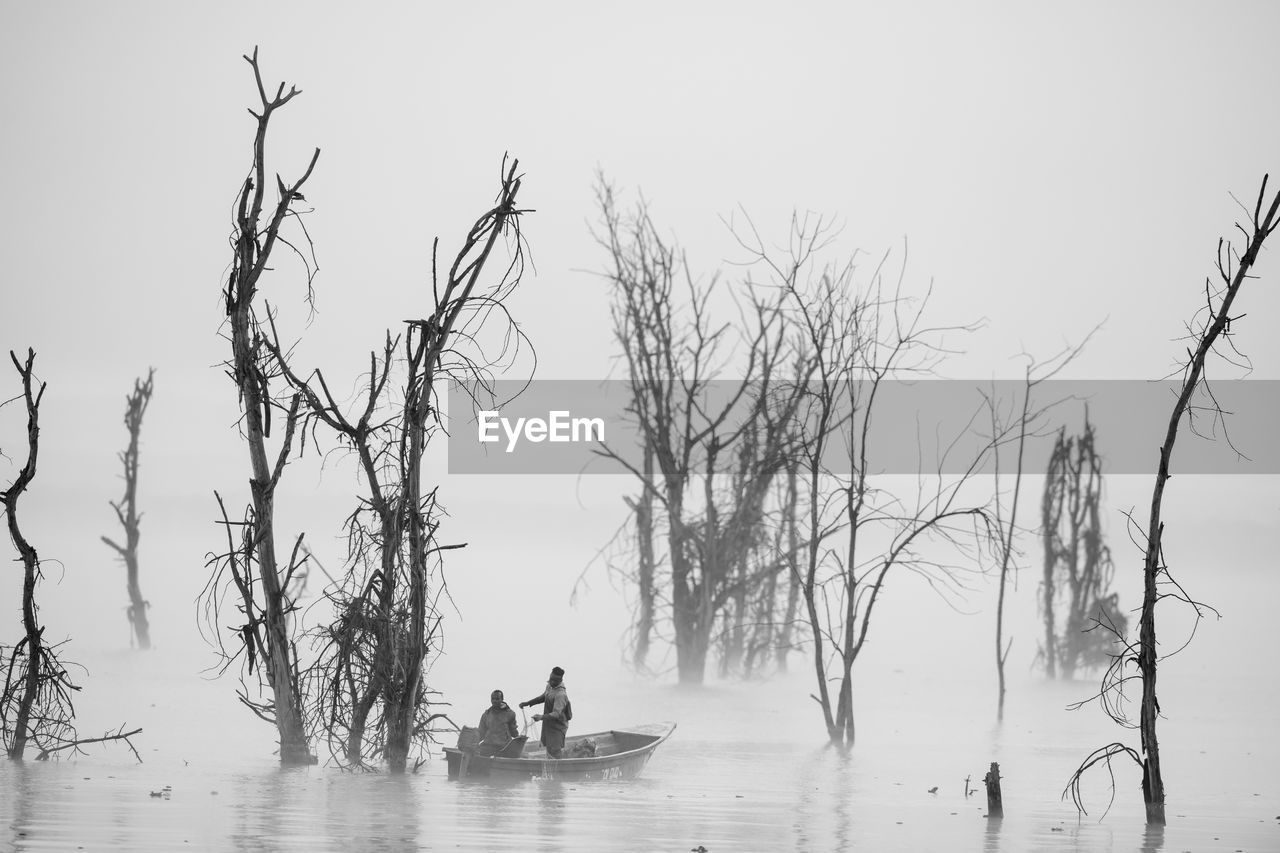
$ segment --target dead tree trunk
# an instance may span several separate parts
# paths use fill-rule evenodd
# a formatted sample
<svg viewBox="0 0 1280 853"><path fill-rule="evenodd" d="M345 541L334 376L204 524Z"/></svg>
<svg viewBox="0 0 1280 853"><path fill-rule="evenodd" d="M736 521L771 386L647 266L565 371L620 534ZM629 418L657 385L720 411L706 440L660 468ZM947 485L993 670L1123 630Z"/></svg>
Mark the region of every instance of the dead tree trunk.
<svg viewBox="0 0 1280 853"><path fill-rule="evenodd" d="M319 731L346 766L365 766L374 754L383 755L392 773L405 772L413 745L425 742L434 716L428 714L423 664L438 645L439 616L434 603L444 586L432 587L439 552L462 545L438 545L436 490L423 485L422 465L427 446L441 423L436 405L442 380L456 381L477 392L484 389L487 375L496 365L459 350L460 341L473 346L485 320L517 286L523 270L523 253L516 199L521 183L517 160L505 161L498 204L476 220L446 276L432 268L435 303L426 319L409 321L404 341L404 386L397 394L386 394L399 339L388 334L381 361L372 354L363 411L356 418L345 415L319 370L306 382L290 368L276 335L268 345L278 369L307 404L309 416L324 423L355 451L369 494L347 520L349 574L329 596L338 608L338 619L319 630L325 646L309 676L320 684L315 697ZM506 237L516 249L496 284L481 285L481 277L500 239ZM525 340L513 323L503 336L510 340ZM382 415L391 405L399 409L397 416Z"/></svg>
<svg viewBox="0 0 1280 853"><path fill-rule="evenodd" d="M228 371L235 383L243 414L242 427L250 462L252 509L247 518L248 532L244 584L241 591L248 609L242 633L249 654L256 644L272 699L265 707L241 697L260 716L274 723L278 733L282 765L314 763L303 721L296 655L289 620L296 605L289 593L288 583L297 566L292 563L282 569L277 559L274 518L275 489L291 451L299 413L300 398L295 394L287 406L273 396L269 383L277 374L268 351L267 340L253 305L286 217L299 215L292 205L303 199L301 189L313 171L320 152L316 149L304 174L290 186L277 177L278 198L265 224L261 221L266 200L265 146L269 122L273 114L301 92L292 86L286 95L282 82L274 96L267 96L255 52L245 58L253 70L262 111L249 110L257 122L251 174L246 178L237 201L233 239L233 264L224 295L232 348ZM273 409L284 414L284 435L274 461L269 459L266 443L271 431Z"/></svg>
<svg viewBox="0 0 1280 853"><path fill-rule="evenodd" d="M998 683L997 719L1002 721L1006 692L1005 666L1012 642L1004 639L1004 607L1009 577L1018 571L1014 556L1014 545L1024 468L1024 458L1028 434L1034 434L1033 424L1042 418L1048 406L1032 408L1032 392L1040 384L1055 375L1075 358L1083 348L1083 344L1060 352L1038 369L1032 360L1025 369L1020 410L1009 415L1013 418L1012 428L1016 433L1016 448L1013 492L1007 514L1002 503L1000 490L1001 456L1000 448L996 447L993 455L995 466L995 520L998 534L996 543L1000 566L996 618L995 654ZM1004 434L1010 427L1004 423L994 393L987 400L991 418L993 436ZM1045 602L1052 615L1052 572L1045 578L1045 589L1050 593ZM1050 513L1054 505L1046 492L1045 505ZM1054 459L1059 456L1055 445ZM1052 639L1052 620L1049 624Z"/></svg>
<svg viewBox="0 0 1280 853"><path fill-rule="evenodd" d="M1001 780L998 763L992 761L989 771L984 777L988 806L988 818L998 819L1003 817L1003 807L1001 785Z"/></svg>
<svg viewBox="0 0 1280 853"><path fill-rule="evenodd" d="M23 401L26 417L27 460L10 486L0 493L0 501L10 538L18 552L23 571L22 616L24 636L11 650L0 651L0 671L3 675L3 689L0 693L0 738L8 759L22 761L29 744L39 749L37 761L63 750L79 751L81 746L91 743L123 741L141 761L130 739L142 729L125 732L123 726L115 733L96 738L79 739L73 724L75 712L71 694L81 689L70 681L68 666L59 660L55 645L44 639L45 627L39 624L36 593L41 574L38 553L21 532L18 517L19 499L36 475L39 446L39 408L46 386L43 382L34 388L34 351L29 349L23 362L10 350L10 357L21 379L23 393L15 399Z"/></svg>
<svg viewBox="0 0 1280 853"><path fill-rule="evenodd" d="M1069 452L1066 444L1064 427L1058 433L1051 456L1045 481L1041 507L1041 527L1043 539L1044 567L1041 589L1041 607L1045 631L1043 652L1046 675L1050 678L1056 678L1058 656L1055 609L1058 554L1058 531L1061 521L1065 499L1066 478L1065 473Z"/></svg>
<svg viewBox="0 0 1280 853"><path fill-rule="evenodd" d="M35 592L40 574L38 552L23 536L18 523L18 500L35 476L38 454L39 424L39 407L46 385L42 382L37 390L33 392L33 375L34 351L29 349L25 363L20 362L11 350L10 357L21 378L27 418L27 460L10 487L1 494L9 535L18 551L23 568L22 616L24 637L14 649L7 669L1 719L7 724L13 709L13 726L5 725L8 743L7 756L13 760L22 760L30 736L31 714L39 693L42 669L49 651L43 644L44 629L38 624ZM20 656L25 658L25 670L16 667L16 662ZM16 674L22 676L15 682L11 680Z"/></svg>
<svg viewBox="0 0 1280 853"><path fill-rule="evenodd" d="M105 535L101 539L115 551L126 567L127 590L130 603L127 611L132 641L136 640L139 649L150 649L149 623L147 613L150 604L141 594L139 580L138 550L141 516L138 512L136 499L139 461L139 440L142 421L153 391L154 368L151 368L145 380L137 379L132 393L127 397L124 422L129 434L127 449L118 454L124 469L125 491L120 503L109 502L126 534L123 547Z"/></svg>
<svg viewBox="0 0 1280 853"><path fill-rule="evenodd" d="M439 419L436 407L437 379L469 380L464 370L454 375L443 358L455 348L455 336L476 334L463 327L463 320L477 311L481 317L517 285L522 262L517 197L521 184L517 160L512 159L504 171L497 205L475 221L445 280L445 286L429 319L410 322L409 345L410 356L401 437L403 489L409 536L408 650L405 662L405 685L402 694L390 698L393 725L388 729L388 761L391 771L403 773L423 698L423 665L436 620L428 597L429 561L440 548L435 542L435 489L426 490L421 481L421 471L429 430ZM490 294L481 294L476 287L498 242L501 237L510 238L517 254L508 268L511 277L504 277ZM475 362L468 362L468 371L477 369Z"/></svg>
<svg viewBox="0 0 1280 853"><path fill-rule="evenodd" d="M638 595L632 665L640 672L645 669L654 628L655 614L655 584L656 562L654 543L654 498L648 483L653 482L654 470L654 452L646 440L643 451L642 469L643 477L641 492L633 507L636 521L636 528L638 563Z"/></svg>
<svg viewBox="0 0 1280 853"><path fill-rule="evenodd" d="M788 581L786 603L778 635L778 643L775 655L775 665L779 672L786 672L789 653L793 644L794 627L797 619L801 585L801 574L798 559L800 553L798 505L798 481L799 465L794 456L787 461L786 495L782 512L787 541L786 562Z"/></svg>
<svg viewBox="0 0 1280 853"><path fill-rule="evenodd" d="M1276 194L1263 217L1262 213L1268 178L1264 177L1255 208L1245 252L1237 257L1230 244L1220 239L1217 266L1225 290L1213 294L1206 283L1206 293L1209 315L1200 328L1196 346L1185 366L1182 388L1174 406L1160 451L1155 482L1153 489L1144 563L1144 594L1139 626L1138 664L1143 684L1139 726L1143 754L1143 789L1148 823L1165 824L1165 795L1156 727L1159 711L1156 691L1158 655L1156 645L1155 606L1161 597L1158 586L1162 574L1167 574L1162 547L1163 522L1162 511L1165 487L1171 475L1170 465L1179 427L1186 413L1193 394L1201 382L1207 357L1220 337L1230 336L1231 309L1243 283L1247 279L1265 240L1275 230L1280 209L1280 193Z"/></svg>
<svg viewBox="0 0 1280 853"><path fill-rule="evenodd" d="M1249 279L1263 244L1280 223L1280 193L1276 193L1263 213L1269 176L1264 176L1249 226L1237 225L1248 241L1242 254L1223 238L1218 243L1217 269L1220 281L1216 287L1206 280L1204 305L1190 329L1194 346L1188 348L1180 391L1174 404L1160 449L1147 528L1143 569L1144 590L1137 643L1131 643L1113 660L1097 697L1114 721L1131 728L1133 723L1120 713L1117 698L1129 678L1123 665L1135 659L1143 688L1139 713L1140 751L1116 742L1093 752L1072 775L1067 787L1081 812L1080 779L1089 768L1119 754L1128 754L1141 768L1147 824L1160 826L1166 823L1165 794L1157 729L1160 708L1157 696L1156 604L1163 598L1173 597L1192 605L1198 619L1204 606L1192 600L1185 590L1170 578L1162 547L1164 491L1171 476L1172 455L1179 428L1189 412L1193 396L1203 383L1206 361L1220 339L1230 340L1233 305L1245 280ZM1206 409L1217 422L1226 415L1210 395ZM1161 592L1161 584L1176 585L1176 593Z"/></svg>
<svg viewBox="0 0 1280 853"><path fill-rule="evenodd" d="M1000 499L999 485L1000 473L999 467L1000 455L998 451L994 454L995 466L995 521L998 528L997 543L1000 559L1000 567L996 616L995 655L998 684L997 719L1002 722L1006 695L1005 665L1012 643L1011 638L1006 645L1004 637L1004 607L1009 575L1016 567L1013 562L1013 549L1019 500L1021 491L1024 455L1031 403L1031 393L1034 383L1029 366L1027 370L1021 410L1017 423L1017 445L1013 492L1006 521L1005 515ZM993 436L1000 431L995 400L990 400L989 404L992 415Z"/></svg>

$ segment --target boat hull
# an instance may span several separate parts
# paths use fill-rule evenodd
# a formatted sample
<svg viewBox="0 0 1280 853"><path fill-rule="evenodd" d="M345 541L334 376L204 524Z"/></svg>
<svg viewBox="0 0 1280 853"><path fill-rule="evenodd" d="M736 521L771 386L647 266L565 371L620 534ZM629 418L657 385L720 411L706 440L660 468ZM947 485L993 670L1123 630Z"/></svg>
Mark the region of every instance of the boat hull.
<svg viewBox="0 0 1280 853"><path fill-rule="evenodd" d="M565 749L566 754L580 744L590 741L596 746L595 756L550 758L540 746L528 749L519 759L479 755L469 751L450 747L444 749L449 779L478 778L502 781L524 781L537 778L571 781L608 781L632 779L642 772L655 750L674 731L675 723L661 723L567 737Z"/></svg>

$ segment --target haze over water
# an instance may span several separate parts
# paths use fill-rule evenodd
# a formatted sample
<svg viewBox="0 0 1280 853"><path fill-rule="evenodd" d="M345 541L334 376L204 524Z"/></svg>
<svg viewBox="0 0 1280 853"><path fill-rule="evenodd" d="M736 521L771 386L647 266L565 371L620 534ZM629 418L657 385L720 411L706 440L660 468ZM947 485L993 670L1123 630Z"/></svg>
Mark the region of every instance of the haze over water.
<svg viewBox="0 0 1280 853"><path fill-rule="evenodd" d="M315 315L305 308L306 274L282 252L263 286L303 373L320 367L345 401L387 332L430 312L432 238L446 259L493 196L504 153L520 159L530 270L508 306L534 346L506 379L620 380L593 184L602 172L628 200L648 198L657 227L688 251L692 275L742 285L742 249L725 224L749 214L766 244L785 243L792 215L821 214L839 233L823 263L906 258L904 288L917 297L930 288L929 325L981 327L949 338L941 378L1020 380L1026 363L1090 339L1062 379L1148 381L1175 375L1222 236L1251 208L1263 173L1277 179L1280 114L1271 104L1280 3L1237 0L1210 3L748 2L398 4L66 2L6 6L0 61L0 357L34 348L42 401L40 471L22 502L22 529L44 559L40 620L73 669L81 735L141 725L142 766L114 747L59 762L0 763L0 850L685 850L1280 851L1279 624L1280 476L1184 476L1181 437L1167 503L1166 559L1191 596L1216 606L1185 652L1160 663L1161 739L1170 826L1147 833L1135 769L1118 763L1112 810L1105 772L1091 777L1085 819L1059 797L1070 773L1095 747L1138 740L1094 709L1063 710L1096 690L1096 680L1045 684L1035 668L1037 540L1021 538L1024 569L1007 609L1010 689L1005 723L995 724L994 582L974 572L950 607L915 577L892 578L856 671L857 745L849 756L827 748L806 655L793 654L787 678L678 690L659 650L656 680L635 679L622 664L626 598L595 558L622 522L634 482L611 477L465 475L433 444L424 477L441 488L448 553L443 652L426 678L459 724L474 724L495 686L520 699L538 692L550 665L564 666L578 733L665 719L679 724L639 780L622 785L450 784L437 751L415 776L277 769L272 731L235 701L235 675L208 682L199 674L215 662L195 630L208 553L224 548L214 489L236 516L249 495L235 390L225 375L224 300L234 199L250 165L256 88L242 56L258 46L267 85L296 85L303 93L273 120L267 168L289 181L322 149L306 193L318 264ZM123 573L98 537L115 534L123 397L150 365L158 369L141 445L141 578L156 649L130 652ZM349 460L334 454L289 465L277 496L278 537L302 533L327 571L339 572L347 548L341 525L363 492ZM1240 297L1228 360L1212 364L1213 378L1280 378L1280 272L1272 244ZM1149 506L1151 474L1107 479L1106 522L1122 609L1136 607L1140 560L1120 513ZM0 644L19 639L19 575L6 538L0 538ZM25 412L0 406L0 488L21 467ZM1004 772L1005 820L989 824L981 793L965 798L994 759ZM1133 459L1112 456L1099 434L1107 471L1153 472L1158 435L1137 435ZM1162 654L1177 650L1192 630L1185 612L1166 600L1158 627ZM1247 456L1274 444L1274 411L1232 429ZM0 371L0 402L19 392L7 360ZM1035 519L1040 480L1031 479L1022 518ZM230 609L210 627L226 638L240 618ZM314 604L326 580L316 568L304 603ZM1248 473L1249 460L1230 458L1222 472Z"/></svg>
<svg viewBox="0 0 1280 853"><path fill-rule="evenodd" d="M282 771L274 764L272 730L236 704L233 679L209 681L198 676L200 655L174 641L148 654L71 647L66 655L89 665L78 707L82 734L124 722L145 728L137 741L145 763L137 766L121 749L93 749L87 758L0 766L0 822L7 830L1 850L448 850L647 851L898 850L1267 851L1280 846L1280 785L1273 772L1280 763L1274 711L1280 701L1280 680L1247 649L1276 647L1280 630L1268 614L1280 586L1269 566L1239 561L1196 570L1194 586L1225 615L1203 623L1191 647L1162 664L1160 736L1168 789L1169 826L1154 835L1144 824L1137 769L1116 762L1117 789L1111 806L1105 770L1089 777L1084 818L1061 795L1068 777L1089 751L1114 740L1137 741L1091 706L1072 712L1064 708L1096 690L1096 679L1046 683L1028 667L1035 641L1034 582L1024 579L1008 605L1014 646L1005 722L995 723L990 609L978 594L968 615L904 584L881 616L877 635L857 668L858 741L850 755L825 746L807 657L793 654L788 675L767 681L709 683L698 689L628 676L598 624L601 610L614 614L607 586L564 614L556 633L579 638L577 651L559 651L576 712L571 734L668 719L679 725L637 781L569 784L544 780L506 785L449 782L439 751L415 775L349 774L322 767ZM431 674L432 687L445 691L452 720L473 725L495 685L517 700L541 686L542 667L514 666L506 650L538 643L525 626L473 628L479 613ZM1006 819L988 822L981 779L991 761L1001 763ZM1173 642L1186 622L1170 610L1162 636ZM965 778L977 793L964 797Z"/></svg>

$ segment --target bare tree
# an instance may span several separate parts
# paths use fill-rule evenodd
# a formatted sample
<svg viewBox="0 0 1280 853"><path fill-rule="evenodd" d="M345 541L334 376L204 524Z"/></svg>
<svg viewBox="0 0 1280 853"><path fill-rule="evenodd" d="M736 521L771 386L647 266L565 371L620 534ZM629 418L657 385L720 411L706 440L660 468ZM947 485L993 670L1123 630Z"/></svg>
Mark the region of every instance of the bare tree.
<svg viewBox="0 0 1280 853"><path fill-rule="evenodd" d="M677 367L673 362L674 335L680 334L671 307L679 274L689 275L685 259L661 238L643 206L628 218L618 209L613 189L601 175L597 178L596 192L604 229L595 239L609 252L612 268L608 271L613 297L612 314L614 337L622 348L631 394L629 413L637 421L642 461L637 475L639 495L625 498L634 524L634 547L621 546L621 560L610 564L635 593L634 620L630 630L631 662L639 670L647 669L651 642L659 635L676 644L664 627L671 626L675 607L671 600L675 582L671 575L687 578L692 571L682 545L672 551L668 576L659 580L656 541L661 536L668 544L681 538L669 525L671 517L681 518L690 474L666 451L678 404L675 384L669 381ZM659 491L659 475L666 477L668 470L679 470L681 476L668 479ZM666 598L665 616L656 612L659 596ZM661 472L657 467L658 453L666 454ZM647 421L654 421L655 430L642 426ZM650 367L653 379L643 374Z"/></svg>
<svg viewBox="0 0 1280 853"><path fill-rule="evenodd" d="M712 317L717 278L704 283L692 277L684 254L661 238L642 202L627 216L618 210L612 189L601 180L598 191L603 232L597 237L610 256L615 336L621 344L631 390L631 413L646 455L652 453L652 470L630 463L620 448L603 446L602 454L620 463L639 480L643 499L652 499L659 510L669 584L671 639L676 647L676 666L681 683L702 683L717 626L724 631L723 615L730 601L781 565L776 559L763 566L752 563L771 483L786 462L787 406L776 401L780 387L794 387L773 379L789 356L778 298L747 288L736 323L717 323ZM632 636L647 643L651 621L643 615ZM654 585L641 595L640 613L662 593ZM736 378L723 378L731 370Z"/></svg>
<svg viewBox="0 0 1280 853"><path fill-rule="evenodd" d="M1032 378L1028 366L1017 430L1013 488L1007 512L1003 506L1000 482L1000 453L997 447L994 455L994 498L993 519L997 529L997 543L999 566L995 642L995 657L997 676L997 719L1002 722L1006 693L1005 664L1012 645L1012 638L1006 643L1004 636L1004 604L1010 576L1017 568L1014 559L1014 540L1017 522L1017 514L1022 482L1023 465L1031 402ZM992 422L992 433L997 434L1002 428L994 395L987 400Z"/></svg>
<svg viewBox="0 0 1280 853"><path fill-rule="evenodd" d="M334 621L316 630L324 641L320 658L308 671L309 680L318 682L308 695L319 708L309 717L319 726L319 735L329 741L331 754L347 767L366 767L366 759L386 754L386 724L376 725L371 735L368 723L378 704L402 686L408 648L402 596L396 595L405 580L403 552L406 509L398 493L388 494L397 484L383 482L394 473L394 448L387 448L386 428L393 419L379 408L391 374L394 354L399 342L388 336L381 359L371 357L364 409L353 423L333 399L322 373L314 373L318 391L292 373L278 344L272 344L281 371L307 403L311 416L330 425L354 451L371 494L348 519L349 568L324 597L334 606ZM375 519L372 524L365 521L366 513Z"/></svg>
<svg viewBox="0 0 1280 853"><path fill-rule="evenodd" d="M209 560L214 570L204 593L205 611L220 648L226 655L217 623L220 602L227 582L234 587L245 622L237 631L242 646L226 662L243 652L250 675L257 664L259 684L270 690L271 698L266 702L250 699L247 689L240 693L241 702L278 730L281 764L290 765L314 763L304 722L291 615L298 605L289 588L302 566L301 535L295 542L290 559L282 566L278 558L274 519L275 490L292 450L300 414L301 396L281 399L270 386L280 375L254 304L277 243L291 247L303 259L307 272L308 298L314 266L281 232L287 218L301 222L296 202L306 202L300 191L313 171L320 152L316 149L303 175L290 185L276 176L277 200L269 206L266 197L266 140L271 117L301 92L282 83L271 97L264 86L255 48L253 55L244 57L252 68L260 102L259 111L249 110L256 122L251 169L238 195L231 244L234 254L224 296L232 357L224 366L235 384L243 415L241 427L250 461L252 501L241 522L232 523L222 507L228 542L228 551ZM273 412L283 418L283 434L273 460L268 454L267 441L271 436ZM232 530L240 529L238 541Z"/></svg>
<svg viewBox="0 0 1280 853"><path fill-rule="evenodd" d="M80 746L98 742L123 741L141 761L130 739L142 729L124 732L124 727L98 738L79 738L74 727L74 707L71 694L81 689L71 681L67 665L58 659L57 646L44 640L45 627L39 623L36 593L42 575L38 550L24 537L19 524L19 500L36 475L39 446L39 409L46 387L43 381L35 388L34 371L35 352L29 348L24 362L11 350L10 358L21 379L22 394L13 400L21 400L25 407L27 458L14 481L0 495L10 539L17 550L23 569L22 615L24 637L9 650L0 645L0 663L3 667L3 690L0 694L0 731L8 759L22 761L29 743L40 749L38 760L64 750L81 751Z"/></svg>
<svg viewBox="0 0 1280 853"><path fill-rule="evenodd" d="M1012 494L1006 509L1000 484L1003 449L998 441L992 450L995 482L994 491L993 519L997 529L996 550L999 566L995 642L995 657L998 689L997 719L1002 721L1006 691L1005 666L1013 639L1005 640L1004 623L1006 593L1011 577L1016 581L1017 565L1015 539L1018 530L1017 519L1024 469L1025 452L1028 438L1040 437L1036 427L1056 401L1043 406L1033 405L1033 391L1044 382L1054 376L1075 358L1083 348L1083 343L1076 347L1064 349L1042 365L1028 357L1021 389L1021 398L1009 412L1004 412L994 390L986 398L993 437L1012 434L1014 447L1014 462Z"/></svg>
<svg viewBox="0 0 1280 853"><path fill-rule="evenodd" d="M795 446L803 486L799 503L806 552L797 570L812 644L811 651L819 704L829 740L851 746L855 738L853 665L865 648L878 603L891 576L914 572L946 595L964 588L960 560L941 561L933 554L940 544L960 557L972 557L995 536L987 506L968 502L963 493L1004 433L981 447L960 476L920 479L913 499L881 489L873 479L877 451L872 432L883 387L892 380L930 375L944 356L942 333L972 327L930 328L922 321L928 298L913 303L902 291L905 262L895 284L885 282L886 254L872 272L867 289L857 287L854 260L819 267L814 254L825 246L830 226L820 220L794 219L788 251L776 260L753 228L742 236L743 246L769 270L788 297L793 325L813 366L796 423L799 436ZM827 547L822 543L836 530L845 536L842 547Z"/></svg>
<svg viewBox="0 0 1280 853"><path fill-rule="evenodd" d="M1231 323L1242 315L1231 314L1242 284L1248 279L1264 243L1280 223L1280 192L1267 204L1268 175L1264 177L1247 227L1236 223L1246 242L1243 254L1224 238L1219 239L1217 261L1218 282L1206 279L1204 294L1205 304L1187 327L1187 357L1181 368L1182 381L1160 449L1149 517L1145 532L1143 572L1144 590L1137 641L1127 642L1103 677L1102 688L1097 697L1111 718L1126 728L1139 728L1140 749L1117 742L1091 752L1070 779L1064 797L1068 792L1083 813L1080 786L1083 773L1100 763L1108 767L1113 756L1128 755L1141 769L1147 824L1160 826L1166 823L1165 794L1157 732L1160 709L1156 691L1158 656L1156 641L1156 604L1169 597L1192 605L1198 621L1206 606L1193 600L1169 574L1162 543L1164 528L1162 513L1165 488L1170 478L1173 449L1184 417L1194 431L1196 414L1206 412L1215 424L1222 424L1225 413L1214 398L1205 374L1206 362L1221 340L1230 344L1229 361L1240 354L1231 339ZM1131 679L1140 680L1142 692L1137 726L1128 718L1124 702L1124 688ZM1208 396L1208 405L1193 405L1198 390ZM1125 666L1136 663L1137 673L1129 676ZM1107 625L1121 639L1124 634Z"/></svg>
<svg viewBox="0 0 1280 853"><path fill-rule="evenodd" d="M1067 437L1064 428L1057 435L1045 480L1042 509L1045 564L1039 601L1046 634L1041 653L1048 675L1072 678L1078 668L1105 665L1110 653L1108 632L1090 631L1090 627L1099 623L1115 625L1123 633L1127 620L1120 608L1117 594L1109 590L1114 578L1114 564L1102 530L1103 463L1095 448L1095 431L1086 411L1083 432L1078 436ZM1059 626L1057 614L1065 614Z"/></svg>
<svg viewBox="0 0 1280 853"><path fill-rule="evenodd" d="M433 306L428 318L408 321L402 355L403 384L394 403L388 394L401 340L388 334L381 355L372 353L362 409L355 418L344 413L319 370L305 381L291 370L277 339L270 345L279 369L303 398L310 416L334 431L355 455L368 495L348 519L348 573L327 595L337 609L335 619L318 630L322 652L310 674L315 682L316 720L337 761L356 768L382 756L392 772L404 772L413 746L426 741L432 723L444 715L431 712L424 678L426 661L441 645L437 598L446 591L438 559L441 551L464 546L439 544L437 492L422 483L422 460L428 444L441 428L438 398L443 381L457 382L475 394L492 393L491 371L505 359L506 348L495 357L477 348L485 322L495 314L508 319L500 339L518 344L526 339L506 314L504 302L521 280L524 261L517 198L522 179L515 160L505 162L497 203L475 221L448 271L432 270ZM482 282L499 240L505 236L512 248L512 258L494 284Z"/></svg>
<svg viewBox="0 0 1280 853"><path fill-rule="evenodd" d="M130 436L126 448L119 455L124 471L124 495L119 503L109 502L124 530L124 546L105 536L101 537L102 541L114 550L126 568L126 583L130 603L127 612L132 641L136 639L139 649L150 649L149 623L147 613L150 603L143 598L138 578L139 573L138 554L141 515L137 511L137 491L139 459L139 443L142 421L153 392L154 368L150 368L145 381L141 378L136 379L134 389L126 398L124 422Z"/></svg>

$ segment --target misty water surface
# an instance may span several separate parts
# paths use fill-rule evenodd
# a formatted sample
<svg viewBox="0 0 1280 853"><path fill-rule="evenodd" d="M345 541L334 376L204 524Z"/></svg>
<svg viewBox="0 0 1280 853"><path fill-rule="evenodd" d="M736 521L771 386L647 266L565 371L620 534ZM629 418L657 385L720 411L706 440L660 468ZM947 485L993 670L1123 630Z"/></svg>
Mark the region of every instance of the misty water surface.
<svg viewBox="0 0 1280 853"><path fill-rule="evenodd" d="M1067 713L1064 705L1087 694L1092 682L1046 683L1019 675L1013 680L1005 724L995 725L987 679L926 660L882 660L866 667L858 745L851 756L824 747L803 658L794 658L791 676L770 682L713 684L696 690L594 674L569 682L578 733L634 722L673 719L680 725L638 780L624 783L460 783L447 781L443 759L431 759L416 775L348 774L322 767L280 771L272 761L270 730L236 707L230 681L202 681L179 654L91 654L91 687L81 719L127 708L127 720L146 729L138 742L146 763L132 764L121 750L98 750L79 760L0 765L0 825L5 826L4 851L67 850L407 850L686 851L703 845L708 851L949 850L1264 851L1280 848L1278 753L1274 736L1275 679L1247 682L1233 665L1213 666L1213 638L1200 658L1186 658L1180 673L1169 663L1163 732L1170 822L1163 834L1145 829L1136 770L1118 766L1116 800L1102 821L1109 797L1104 773L1089 786L1090 815L1082 818L1059 797L1069 773L1090 749L1129 734L1108 726L1095 709ZM965 777L976 790L989 760L1002 763L1006 819L988 822L983 793L964 796ZM483 709L488 681L480 674L455 692L474 701L453 713L464 723Z"/></svg>
<svg viewBox="0 0 1280 853"><path fill-rule="evenodd" d="M449 574L456 611L449 611L444 650L427 677L456 723L475 725L493 687L517 701L540 691L549 665L563 665L575 712L572 734L672 719L679 726L635 782L603 784L536 782L505 786L449 782L439 751L414 776L350 775L325 767L281 771L274 760L273 730L237 704L234 674L212 681L200 672L214 660L197 635L194 600L205 576L198 556L208 541L154 524L143 581L153 606L155 649L145 654L129 651L123 585L87 528L84 546L46 532L46 554L66 561L48 566L42 612L51 638L68 640L62 656L89 669L75 671L79 731L89 737L119 725L142 726L140 766L122 749L98 748L73 761L0 763L0 851L377 850L712 851L1168 851L1272 851L1280 849L1280 746L1275 725L1280 686L1271 651L1280 646L1273 526L1241 516L1206 522L1193 504L1170 518L1170 555L1187 590L1222 612L1203 621L1186 650L1160 663L1161 739L1170 823L1161 835L1146 832L1137 769L1117 762L1114 804L1103 772L1091 778L1083 818L1061 796L1068 777L1090 751L1115 740L1137 745L1137 733L1113 726L1095 706L1069 713L1064 707L1095 692L1096 680L1045 684L1033 666L1038 634L1035 572L1024 571L1006 606L1010 688L1005 724L995 723L994 589L979 576L950 607L919 580L904 575L890 586L855 674L858 740L851 756L826 748L807 652L791 655L789 676L765 681L718 681L711 666L707 687L680 690L670 677L634 679L621 662L626 610L598 570L570 606L568 593L599 540L565 525L607 530L604 509L567 508L531 491L506 496L502 537L479 514L458 512L459 538L473 543ZM1274 490L1258 479L1184 478L1181 493L1244 504L1259 518L1274 511ZM990 824L982 791L965 798L965 777L976 790L991 760L1001 764L1006 818ZM1126 608L1139 601L1140 563L1117 533L1117 590ZM1162 606L1159 639L1167 656L1190 634L1187 613L1171 603ZM1149 481L1115 477L1109 488L1116 505L1136 505Z"/></svg>

